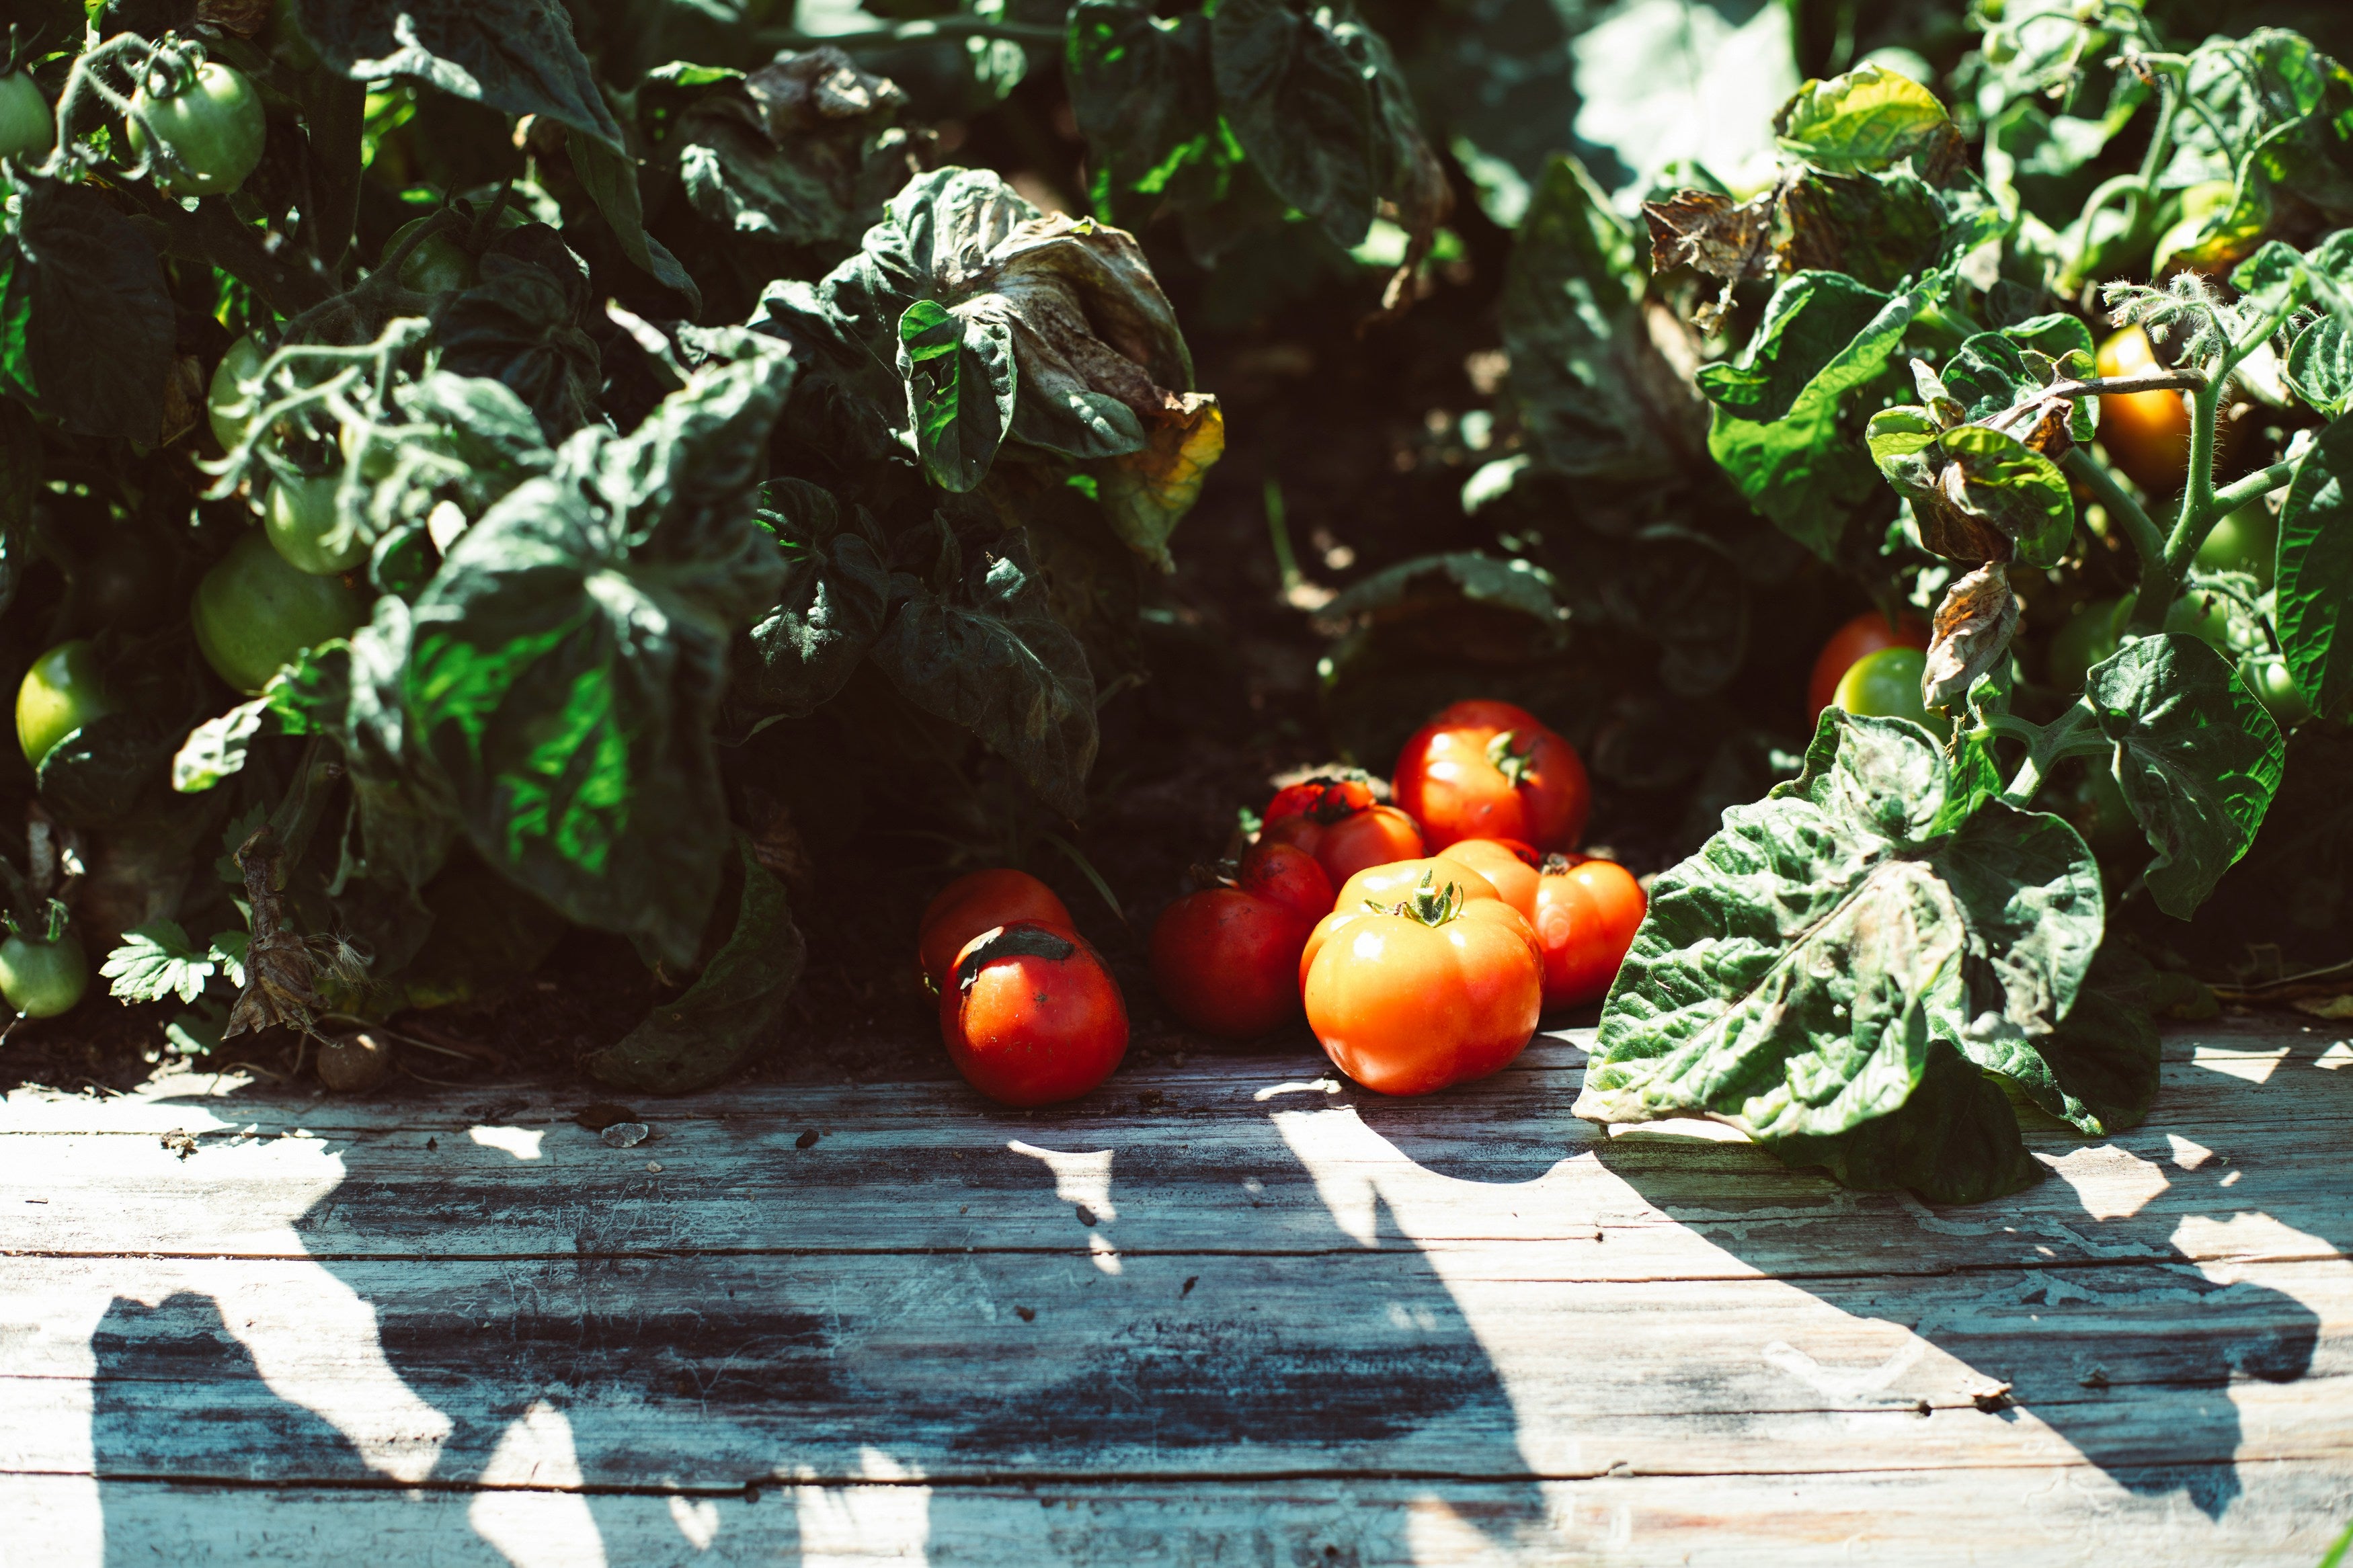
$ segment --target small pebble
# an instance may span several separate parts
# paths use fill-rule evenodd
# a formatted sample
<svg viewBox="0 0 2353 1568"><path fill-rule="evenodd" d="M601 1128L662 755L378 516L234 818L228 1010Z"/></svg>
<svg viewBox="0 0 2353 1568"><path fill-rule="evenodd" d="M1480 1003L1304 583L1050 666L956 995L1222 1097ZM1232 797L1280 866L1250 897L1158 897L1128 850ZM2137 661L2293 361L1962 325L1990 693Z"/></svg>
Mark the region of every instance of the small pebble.
<svg viewBox="0 0 2353 1568"><path fill-rule="evenodd" d="M610 1146L619 1149L630 1148L645 1141L651 1134L649 1126L640 1121L621 1121L607 1126L601 1133L602 1140Z"/></svg>
<svg viewBox="0 0 2353 1568"><path fill-rule="evenodd" d="M659 1162L649 1162L645 1168L649 1173L660 1173L664 1168Z"/></svg>

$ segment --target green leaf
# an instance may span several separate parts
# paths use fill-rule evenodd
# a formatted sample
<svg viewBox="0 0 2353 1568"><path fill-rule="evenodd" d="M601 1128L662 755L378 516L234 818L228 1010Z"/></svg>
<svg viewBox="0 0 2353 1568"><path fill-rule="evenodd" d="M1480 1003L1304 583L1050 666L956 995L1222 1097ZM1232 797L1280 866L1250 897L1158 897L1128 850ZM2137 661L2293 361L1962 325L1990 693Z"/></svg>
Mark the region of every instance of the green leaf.
<svg viewBox="0 0 2353 1568"><path fill-rule="evenodd" d="M250 944L250 934L244 931L232 930L216 932L210 940L207 955L217 967L217 972L234 986L241 990L247 983L247 965Z"/></svg>
<svg viewBox="0 0 2353 1568"><path fill-rule="evenodd" d="M208 789L244 768L251 741L259 733L273 707L274 698L267 692L194 728L172 760L171 783L175 793L198 793Z"/></svg>
<svg viewBox="0 0 2353 1568"><path fill-rule="evenodd" d="M171 760L181 739L176 723L155 713L132 711L100 715L56 742L42 759L36 774L43 807L71 826L101 827L128 817L154 789L167 782Z"/></svg>
<svg viewBox="0 0 2353 1568"><path fill-rule="evenodd" d="M941 593L903 574L892 580L895 609L871 656L903 697L926 712L960 725L1011 762L1041 800L1066 817L1077 818L1085 809L1084 783L1098 747L1094 681L1080 643L1052 615L1044 585L1032 572L1021 532L1017 529L996 541L997 558L976 563L964 581Z"/></svg>
<svg viewBox="0 0 2353 1568"><path fill-rule="evenodd" d="M1974 226L1965 226L1957 234L1936 193L1924 181L1907 172L1841 175L1808 170L1788 184L1780 203L1787 237L1775 249L1784 268L1842 272L1873 288L1893 289L1931 268L1949 248L1956 258L1974 247Z"/></svg>
<svg viewBox="0 0 2353 1568"><path fill-rule="evenodd" d="M591 67L576 44L570 18L560 0L294 0L293 10L302 34L328 67L353 79L370 82L406 76L512 116L539 115L580 132L617 153L624 147L623 131L604 101Z"/></svg>
<svg viewBox="0 0 2353 1568"><path fill-rule="evenodd" d="M554 443L589 420L602 380L599 352L586 330L593 306L586 271L551 226L533 225L503 233L480 260L481 282L449 300L435 331L444 373L501 382L532 410L547 443Z"/></svg>
<svg viewBox="0 0 2353 1568"><path fill-rule="evenodd" d="M1999 1084L1944 1040L1930 1041L1914 1094L1894 1110L1839 1133L1798 1133L1767 1145L1790 1168L1822 1167L1844 1185L1866 1191L1905 1189L1939 1205L1978 1203L2019 1191L2042 1179L2042 1169L2025 1150L2015 1115Z"/></svg>
<svg viewBox="0 0 2353 1568"><path fill-rule="evenodd" d="M111 981L110 994L127 1002L154 1002L175 993L184 1004L195 1004L216 968L216 958L195 948L182 927L171 920L159 920L128 931L100 966L100 974Z"/></svg>
<svg viewBox="0 0 2353 1568"><path fill-rule="evenodd" d="M1533 450L1546 468L1577 479L1641 481L1694 458L1702 441L1701 411L1687 378L1658 350L1643 304L1646 272L1637 238L1576 160L1564 155L1550 160L1529 205L1507 264L1499 309L1514 398Z"/></svg>
<svg viewBox="0 0 2353 1568"><path fill-rule="evenodd" d="M727 844L724 805L711 740L731 638L774 602L784 563L754 517L753 489L766 462L766 437L792 379L777 355L765 355L697 374L626 437L590 428L565 444L553 474L520 484L459 539L417 607L401 689L411 735L449 782L470 842L491 865L578 922L638 937L670 963L690 963L720 881Z"/></svg>
<svg viewBox="0 0 2353 1568"><path fill-rule="evenodd" d="M2298 463L2280 519L2274 617L2287 668L2316 713L2337 719L2353 713L2353 415L2345 415L2326 427Z"/></svg>
<svg viewBox="0 0 2353 1568"><path fill-rule="evenodd" d="M2020 1071L2010 1075L2036 1104L2090 1136L2112 1136L2141 1123L2158 1088L2161 1041L2147 1005L2154 971L2117 942L2104 945L2073 1006L2040 1051L2042 1072Z"/></svg>
<svg viewBox="0 0 2353 1568"><path fill-rule="evenodd" d="M1292 207L1316 220L1335 243L1347 247L1364 240L1382 194L1372 89L1338 36L1330 13L1303 15L1280 0L1222 0L1210 17L1214 78L1224 118L1258 174Z"/></svg>
<svg viewBox="0 0 2353 1568"><path fill-rule="evenodd" d="M1800 271L1781 281L1749 342L1736 360L1701 367L1699 387L1715 405L1708 449L1754 507L1826 561L1833 558L1850 510L1873 490L1874 471L1867 452L1841 428L1842 399L1883 374L1909 323L1932 297L1926 288L1891 298L1838 274Z"/></svg>
<svg viewBox="0 0 2353 1568"><path fill-rule="evenodd" d="M2166 913L2186 919L2251 843L2279 785L2285 753L2278 726L2222 656L2198 637L2172 632L2134 641L2089 672L2085 695L2103 733L2115 744L2115 773L2130 808L2157 854L2143 875L2153 900Z"/></svg>
<svg viewBox="0 0 2353 1568"><path fill-rule="evenodd" d="M585 1065L598 1081L624 1090L678 1094L710 1086L733 1070L772 1037L806 963L806 942L792 917L785 888L758 861L748 840L736 836L743 887L732 930L725 942L690 987L674 1000L656 1004L646 1018L618 1042L587 1058Z"/></svg>
<svg viewBox="0 0 2353 1568"><path fill-rule="evenodd" d="M625 257L661 283L683 296L689 315L701 313L702 291L675 256L645 230L644 209L634 158L594 132L575 127L566 137L567 152L575 173L611 229Z"/></svg>
<svg viewBox="0 0 2353 1568"><path fill-rule="evenodd" d="M143 227L119 213L93 186L27 177L13 226L29 311L25 340L41 410L59 420L70 433L156 444L163 436L164 401L174 342L174 314L163 266Z"/></svg>
<svg viewBox="0 0 2353 1568"><path fill-rule="evenodd" d="M2005 559L2014 547L2015 558L2038 569L2054 567L2065 553L2073 533L2074 506L2066 479L2051 459L2002 431L1968 424L1943 433L1930 451L1940 481L1925 496L1905 488L1917 513L1925 506L1947 521L1959 522L1969 537L1967 550L1948 548L1945 540L1929 539L1930 549L1971 562ZM1988 528L2004 542L1998 551L1981 538Z"/></svg>
<svg viewBox="0 0 2353 1568"><path fill-rule="evenodd" d="M1559 602L1550 573L1525 559L1498 560L1480 552L1453 552L1416 558L1384 569L1351 585L1321 612L1332 620L1379 613L1414 597L1417 593L1440 582L1464 600L1493 605L1526 616L1556 644L1566 639L1568 616Z"/></svg>
<svg viewBox="0 0 2353 1568"><path fill-rule="evenodd" d="M1144 0L1080 0L1068 16L1066 70L1071 106L1080 133L1087 140L1096 211L1134 227L1148 218L1163 200L1207 202L1220 196L1232 174L1232 158L1219 127L1208 17L1196 13L1161 19Z"/></svg>
<svg viewBox="0 0 2353 1568"><path fill-rule="evenodd" d="M2287 380L2299 397L2325 416L2333 419L2343 416L2353 402L2353 333L2334 315L2320 317L2295 333L2284 367Z"/></svg>
<svg viewBox="0 0 2353 1568"><path fill-rule="evenodd" d="M1612 190L1613 198L1651 187L1670 167L1694 163L1720 185L1754 190L1770 183L1778 169L1770 127L1775 112L1800 86L1788 6L1724 0L1620 0L1584 26L1571 42L1577 104L1573 130L1577 142L1612 153L1625 174Z"/></svg>
<svg viewBox="0 0 2353 1568"><path fill-rule="evenodd" d="M1884 171L1907 158L1932 180L1958 164L1964 151L1961 135L1936 98L1924 85L1868 61L1853 70L1831 79L1808 81L1777 117L1775 129L1780 148L1820 169L1840 174Z"/></svg>
<svg viewBox="0 0 2353 1568"><path fill-rule="evenodd" d="M1947 1058L1957 1051L1998 1058L2047 1037L2074 1000L2099 940L2104 916L2096 868L2077 837L2056 819L1989 802L1951 832L1947 765L1927 734L1906 721L1852 717L1834 708L1824 712L1802 774L1756 804L1726 811L1723 828L1699 853L1658 879L1650 910L1605 1007L1598 1049L1574 1113L1608 1123L1698 1114L1725 1121L1800 1161L1927 1191L1989 1194L2017 1184L2016 1135L1988 1128L1968 1072ZM1859 1140L1825 1144L1902 1111L1907 1116Z"/></svg>
<svg viewBox="0 0 2353 1568"><path fill-rule="evenodd" d="M785 554L786 569L776 603L749 632L750 659L741 660L730 700L786 717L805 716L839 691L880 636L888 606L890 582L876 523L862 507L855 509L849 522L833 494L804 480L773 479L761 492L760 520L776 537Z"/></svg>
<svg viewBox="0 0 2353 1568"><path fill-rule="evenodd" d="M1013 416L1018 393L1011 327L1005 321L960 316L932 300L918 300L900 319L900 373L906 383L917 452L932 482L953 492L970 491L984 479Z"/></svg>

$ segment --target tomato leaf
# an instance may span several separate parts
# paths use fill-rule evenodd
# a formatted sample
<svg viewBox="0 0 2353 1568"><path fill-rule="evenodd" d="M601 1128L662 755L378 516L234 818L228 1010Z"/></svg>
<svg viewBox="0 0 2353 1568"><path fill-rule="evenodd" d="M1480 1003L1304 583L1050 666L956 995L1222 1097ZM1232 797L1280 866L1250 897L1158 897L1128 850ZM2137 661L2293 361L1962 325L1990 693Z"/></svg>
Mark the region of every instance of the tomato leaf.
<svg viewBox="0 0 2353 1568"><path fill-rule="evenodd" d="M76 433L155 444L163 436L164 397L174 341L174 318L164 268L143 228L118 212L92 187L28 177L14 227L17 272L25 277L28 311L25 342L39 406Z"/></svg>
<svg viewBox="0 0 2353 1568"><path fill-rule="evenodd" d="M806 942L792 918L786 889L758 860L747 837L735 836L743 889L728 939L689 988L671 1001L657 1003L647 1017L618 1042L586 1058L585 1066L600 1081L624 1090L678 1094L708 1086L738 1066L772 1037L806 963Z"/></svg>
<svg viewBox="0 0 2353 1568"><path fill-rule="evenodd" d="M1954 829L1947 807L1954 782L1929 737L1907 721L1854 717L1826 710L1800 776L1725 815L1724 827L1700 852L1658 879L1648 914L1605 1007L1598 1051L1574 1113L1608 1123L1696 1114L1725 1121L1799 1162L1824 1163L1844 1177L1977 1196L2010 1189L2023 1178L2014 1124L2004 1135L1957 1054L1989 1070L2014 1072L2072 1006L2104 927L2098 870L2081 840L2059 819L1988 802ZM1835 1142L1902 1110L1905 1118L1846 1142Z"/></svg>
<svg viewBox="0 0 2353 1568"><path fill-rule="evenodd" d="M1755 332L1736 360L1701 367L1699 387L1715 405L1708 440L1710 452L1756 509L1826 561L1834 558L1850 512L1876 488L1871 458L1841 426L1842 400L1884 373L1908 326L1936 291L1933 283L1891 297L1836 273L1799 272L1781 281Z"/></svg>
<svg viewBox="0 0 2353 1568"><path fill-rule="evenodd" d="M1546 467L1573 478L1640 481L1695 457L1704 441L1704 405L1693 394L1687 372L1661 352L1657 332L1683 348L1681 325L1662 310L1653 315L1643 304L1646 273L1637 238L1576 160L1563 155L1551 160L1535 191L1510 257L1498 306L1514 398L1533 450Z"/></svg>
<svg viewBox="0 0 2353 1568"><path fill-rule="evenodd" d="M1384 189L1373 90L1337 31L1347 24L1326 15L1303 15L1279 0L1224 0L1209 17L1214 77L1226 122L1259 174L1287 204L1317 221L1336 245L1354 246L1365 238Z"/></svg>
<svg viewBox="0 0 2353 1568"><path fill-rule="evenodd" d="M481 258L481 282L449 300L437 332L444 372L501 383L531 408L548 444L554 443L588 421L601 381L598 349L586 331L592 298L586 268L548 226L533 225L505 233Z"/></svg>
<svg viewBox="0 0 2353 1568"><path fill-rule="evenodd" d="M564 6L556 0L295 0L294 12L301 32L328 67L356 80L375 81L393 77L411 77L455 96L480 102L509 116L539 115L585 132L616 151L623 145L621 128L607 106Z"/></svg>
<svg viewBox="0 0 2353 1568"><path fill-rule="evenodd" d="M2143 877L2158 908L2185 920L2250 845L2280 784L2285 747L2277 724L2220 653L2194 636L2171 633L2136 640L2091 670L2084 693L2102 732L2115 744L2114 768L2128 805L2157 854Z"/></svg>
<svg viewBox="0 0 2353 1568"><path fill-rule="evenodd" d="M831 493L804 480L772 480L761 492L759 519L776 537L786 563L776 603L748 633L750 658L739 661L730 700L787 718L805 716L839 691L880 636L889 605L890 575L880 549L880 530L863 508L846 509Z"/></svg>
<svg viewBox="0 0 2353 1568"><path fill-rule="evenodd" d="M1490 605L1525 616L1536 624L1546 640L1556 646L1567 641L1568 614L1559 602L1550 573L1525 559L1500 560L1473 551L1419 557L1389 566L1354 584L1324 607L1322 614L1333 619L1378 615L1441 585L1471 602Z"/></svg>
<svg viewBox="0 0 2353 1568"><path fill-rule="evenodd" d="M401 689L412 734L450 781L470 842L489 862L578 922L641 938L670 963L690 963L720 879L726 846L725 809L710 739L732 637L773 601L784 565L754 519L752 491L765 460L765 437L792 379L774 354L698 374L627 437L586 431L561 451L554 472L520 484L458 540L418 605Z"/></svg>
<svg viewBox="0 0 2353 1568"><path fill-rule="evenodd" d="M1831 174L1877 174L1908 159L1926 178L1939 183L1957 168L1965 152L1963 138L1935 95L1918 82L1868 61L1842 76L1806 83L1776 117L1775 131L1781 150Z"/></svg>
<svg viewBox="0 0 2353 1568"><path fill-rule="evenodd" d="M1163 200L1208 203L1222 195L1236 159L1219 122L1210 54L1210 23L1198 12L1163 20L1145 0L1081 0L1069 12L1065 76L1079 132L1088 141L1092 197L1097 212L1134 227L1147 219Z"/></svg>
<svg viewBox="0 0 2353 1568"><path fill-rule="evenodd" d="M2300 460L2281 513L2274 601L2274 621L2288 669L2317 714L2340 718L2353 712L2353 416L2341 416L2321 432L2317 440Z"/></svg>
<svg viewBox="0 0 2353 1568"><path fill-rule="evenodd" d="M970 491L984 479L1014 416L1018 386L1011 327L1004 320L959 316L933 300L917 300L899 319L899 371L906 385L916 450L932 482L952 492Z"/></svg>
<svg viewBox="0 0 2353 1568"><path fill-rule="evenodd" d="M903 697L925 711L965 728L1012 763L1041 800L1068 818L1084 813L1084 782L1096 751L1095 683L1078 639L1053 616L1045 587L1030 567L1026 542L1018 529L993 542L996 557L975 563L957 583L937 589L902 573L891 579L894 608L871 656Z"/></svg>
<svg viewBox="0 0 2353 1568"><path fill-rule="evenodd" d="M2140 1124L2158 1087L2161 1043L2149 1006L2158 976L2148 963L2117 942L2104 944L2072 1009L2040 1051L2042 1071L2023 1070L2010 1076L2042 1110L2061 1118L2089 1136L2110 1136Z"/></svg>

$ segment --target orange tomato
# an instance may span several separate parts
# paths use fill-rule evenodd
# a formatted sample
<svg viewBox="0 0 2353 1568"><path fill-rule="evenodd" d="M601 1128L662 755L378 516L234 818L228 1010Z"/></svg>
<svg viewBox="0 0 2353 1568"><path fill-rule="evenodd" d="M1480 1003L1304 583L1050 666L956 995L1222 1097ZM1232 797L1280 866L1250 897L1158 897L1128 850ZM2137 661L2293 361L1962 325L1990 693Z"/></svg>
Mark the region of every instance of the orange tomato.
<svg viewBox="0 0 2353 1568"><path fill-rule="evenodd" d="M1393 805L1374 804L1369 787L1356 780L1318 779L1285 787L1275 795L1265 812L1260 842L1289 843L1313 855L1335 886L1366 868L1424 855L1421 832L1411 817Z"/></svg>
<svg viewBox="0 0 2353 1568"><path fill-rule="evenodd" d="M1589 784L1579 757L1568 742L1522 708L1497 701L1473 700L1453 703L1409 739L1399 757L1392 786L1396 803L1419 824L1425 844L1436 850L1470 837L1519 840L1545 851L1571 847L1584 829L1590 805Z"/></svg>
<svg viewBox="0 0 2353 1568"><path fill-rule="evenodd" d="M2176 391L2158 391L2101 395L2097 441L2111 460L2154 499L2178 491L2185 480L2191 434L2191 416L2187 395ZM2114 333L2099 346L2096 367L2103 377L2118 377L2163 369L2143 328L2134 324Z"/></svg>
<svg viewBox="0 0 2353 1568"><path fill-rule="evenodd" d="M1542 950L1544 1005L1548 1008L1576 1005L1599 999L1609 992L1647 910L1647 899L1639 882L1624 867L1608 859L1556 856L1548 860L1538 881L1533 924Z"/></svg>
<svg viewBox="0 0 2353 1568"><path fill-rule="evenodd" d="M1880 611L1865 611L1843 624L1826 641L1812 668L1809 679L1807 700L1809 723L1818 722L1822 710L1832 703L1840 681L1852 665L1873 653L1894 646L1926 650L1931 643L1927 626L1907 612L1893 626Z"/></svg>
<svg viewBox="0 0 2353 1568"><path fill-rule="evenodd" d="M941 995L939 1017L944 1044L959 1072L980 1093L1005 1105L1033 1108L1085 1095L1119 1066L1128 1039L1128 1022L1120 989L1094 951L1072 932L1033 922L1018 922L980 933L959 952Z"/></svg>
<svg viewBox="0 0 2353 1568"><path fill-rule="evenodd" d="M1497 896L1493 886L1458 861L1438 858L1376 868L1351 879L1334 912L1318 924L1303 955L1303 993L1308 1023L1335 1065L1361 1085L1388 1095L1419 1095L1494 1073L1514 1059L1531 1039L1542 1008L1540 950L1527 921Z"/></svg>
<svg viewBox="0 0 2353 1568"><path fill-rule="evenodd" d="M1465 838L1440 850L1437 858L1459 861L1477 872L1493 886L1500 899L1533 921L1540 871L1545 858L1528 845L1514 840L1495 838Z"/></svg>
<svg viewBox="0 0 2353 1568"><path fill-rule="evenodd" d="M1333 903L1332 883L1312 856L1293 845L1262 841L1243 857L1234 883L1197 891L1171 904L1155 926L1149 947L1155 988L1172 1011L1188 1025L1208 1033L1240 1039L1263 1035L1299 1016L1301 1005L1298 980L1299 959L1309 933Z"/></svg>
<svg viewBox="0 0 2353 1568"><path fill-rule="evenodd" d="M944 985L948 970L965 946L984 931L1019 921L1031 921L1067 931L1074 929L1068 910L1054 893L1036 878L1014 868L996 868L971 873L949 884L930 900L918 923L918 964L927 989L936 993Z"/></svg>

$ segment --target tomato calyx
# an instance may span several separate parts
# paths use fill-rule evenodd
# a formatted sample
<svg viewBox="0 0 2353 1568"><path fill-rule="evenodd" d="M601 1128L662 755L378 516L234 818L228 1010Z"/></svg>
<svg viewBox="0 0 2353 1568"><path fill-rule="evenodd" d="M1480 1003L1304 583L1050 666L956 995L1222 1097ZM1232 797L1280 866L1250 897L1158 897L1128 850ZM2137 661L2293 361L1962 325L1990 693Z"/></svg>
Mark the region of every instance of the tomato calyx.
<svg viewBox="0 0 2353 1568"><path fill-rule="evenodd" d="M1434 872L1425 871L1419 884L1404 899L1392 905L1382 905L1372 900L1365 900L1366 908L1372 912L1410 919L1435 929L1458 918L1465 900L1461 887L1451 880L1440 887L1434 884Z"/></svg>
<svg viewBox="0 0 2353 1568"><path fill-rule="evenodd" d="M1485 745L1485 758L1516 789L1525 781L1533 766L1534 739L1523 740L1516 730L1505 730L1493 736Z"/></svg>
<svg viewBox="0 0 2353 1568"><path fill-rule="evenodd" d="M1362 775L1317 775L1284 788L1269 808L1268 820L1275 820L1282 816L1302 816L1322 826L1330 826L1375 805L1372 793Z"/></svg>
<svg viewBox="0 0 2353 1568"><path fill-rule="evenodd" d="M982 972L993 962L1018 956L1039 957L1052 963L1065 963L1078 952L1076 942L1037 923L1018 922L985 934L967 948L954 973L953 981L960 995L968 995Z"/></svg>
<svg viewBox="0 0 2353 1568"><path fill-rule="evenodd" d="M1556 877L1564 875L1590 858L1583 855L1573 855L1556 851L1547 854L1538 869L1540 876Z"/></svg>

